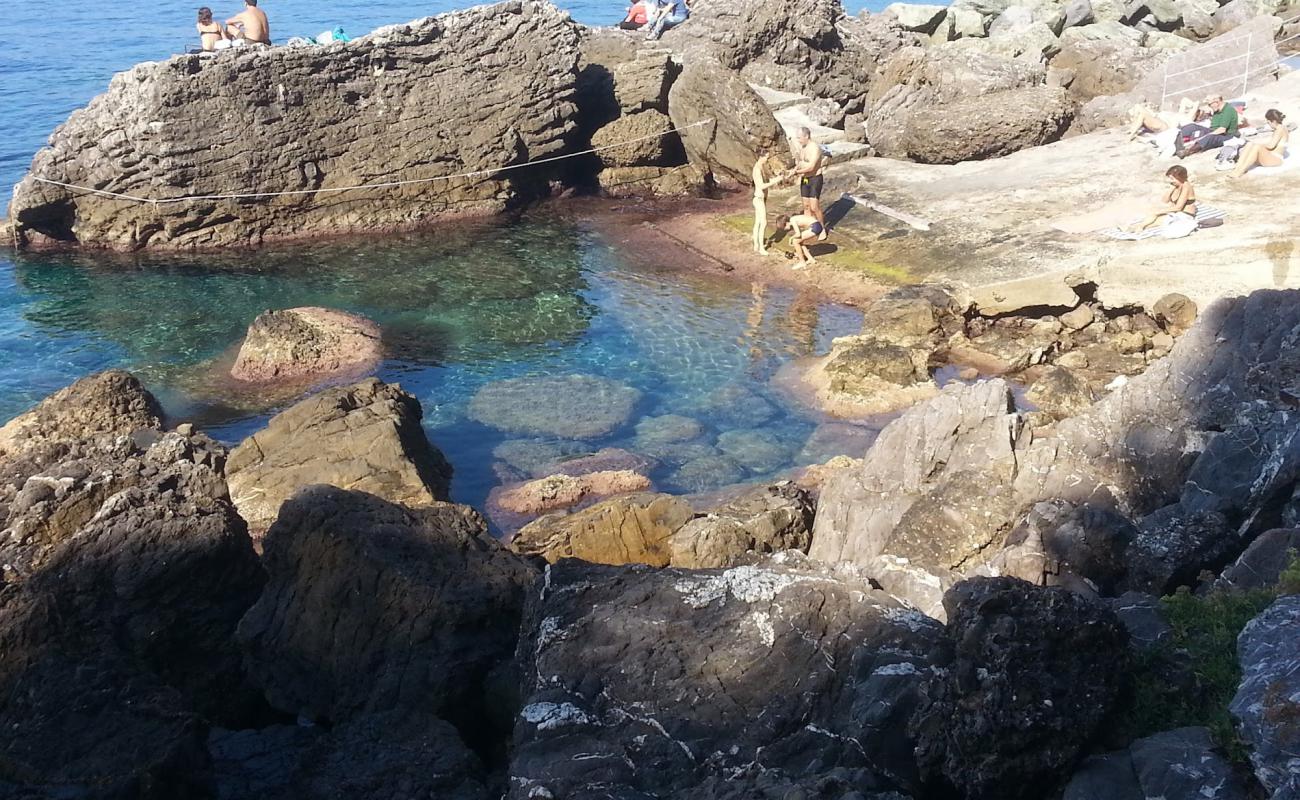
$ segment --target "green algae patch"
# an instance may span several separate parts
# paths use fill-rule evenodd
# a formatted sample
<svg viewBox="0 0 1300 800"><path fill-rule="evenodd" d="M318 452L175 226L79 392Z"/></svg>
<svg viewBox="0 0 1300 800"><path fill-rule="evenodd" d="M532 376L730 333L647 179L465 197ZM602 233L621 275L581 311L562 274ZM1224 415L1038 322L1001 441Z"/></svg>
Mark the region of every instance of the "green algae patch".
<svg viewBox="0 0 1300 800"><path fill-rule="evenodd" d="M813 254L818 264L836 270L858 274L880 283L891 285L903 285L919 283L919 279L904 267L889 264L870 258L865 249L848 235L833 233L831 239L827 244L835 246L831 252L818 253L819 246L814 245ZM752 231L753 215L744 213L721 216L719 220L720 227L744 235L747 241ZM775 253L785 253L793 257L795 253L788 243L788 237L784 236L769 245L769 251ZM772 228L769 224L768 235L772 237Z"/></svg>

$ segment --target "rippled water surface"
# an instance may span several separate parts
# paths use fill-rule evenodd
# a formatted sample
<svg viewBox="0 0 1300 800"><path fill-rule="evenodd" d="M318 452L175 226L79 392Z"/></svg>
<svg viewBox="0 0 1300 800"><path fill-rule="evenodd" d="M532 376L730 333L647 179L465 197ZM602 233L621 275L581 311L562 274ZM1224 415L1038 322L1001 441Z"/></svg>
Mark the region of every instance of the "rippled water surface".
<svg viewBox="0 0 1300 800"><path fill-rule="evenodd" d="M370 241L351 240L225 256L116 257L104 255L19 255L0 287L0 417L7 418L83 374L119 365L137 372L160 397L174 421L193 420L219 438L235 442L264 424L272 409L240 408L212 379L255 315L266 309L319 304L360 313L382 324L391 353L378 376L400 383L422 401L428 433L457 468L453 488L456 499L481 505L501 478L522 478L556 460L612 446L651 455L660 463L653 476L662 488L691 493L765 476L860 446L821 417L772 388L771 378L782 363L828 349L830 338L859 329L859 313L788 289L755 286L635 265L580 223L538 219ZM469 402L482 387L503 379L589 374L635 389L641 398L616 430L583 440L498 429L469 418ZM527 402L544 426L552 409Z"/></svg>

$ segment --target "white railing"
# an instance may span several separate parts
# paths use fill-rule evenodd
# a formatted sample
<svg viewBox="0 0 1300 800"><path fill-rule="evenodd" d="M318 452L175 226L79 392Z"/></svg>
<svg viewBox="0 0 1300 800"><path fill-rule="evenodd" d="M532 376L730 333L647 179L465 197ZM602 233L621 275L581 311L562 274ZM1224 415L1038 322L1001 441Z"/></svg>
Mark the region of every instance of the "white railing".
<svg viewBox="0 0 1300 800"><path fill-rule="evenodd" d="M1198 49L1202 55L1206 46L1230 46L1245 41L1244 51L1225 58L1178 71L1170 71L1184 54L1176 54L1165 62L1160 99L1156 109L1164 111L1168 99L1191 96L1195 93L1220 87L1215 93L1231 96L1235 93L1243 95L1249 90L1252 80L1271 73L1287 56L1271 59L1266 64L1252 65L1252 59L1259 53L1254 46L1257 37L1263 38L1267 35L1253 30L1235 36L1230 33L1207 42ZM1190 75L1235 62L1242 62L1239 75L1234 67L1232 72L1214 80L1189 86L1176 86L1171 90L1171 79L1184 75ZM1272 42L1275 48L1300 37L1298 33ZM1300 20L1300 14L1281 21L1283 26Z"/></svg>

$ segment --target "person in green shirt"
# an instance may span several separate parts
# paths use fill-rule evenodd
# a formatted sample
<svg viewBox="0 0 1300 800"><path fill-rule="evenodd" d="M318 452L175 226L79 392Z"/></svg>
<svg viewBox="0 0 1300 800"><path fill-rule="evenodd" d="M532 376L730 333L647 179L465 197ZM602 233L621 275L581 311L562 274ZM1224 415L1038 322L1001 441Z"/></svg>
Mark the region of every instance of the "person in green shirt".
<svg viewBox="0 0 1300 800"><path fill-rule="evenodd" d="M1228 140L1236 136L1238 132L1239 119L1235 107L1225 102L1223 96L1215 95L1206 99L1213 113L1207 126L1194 123L1182 127L1180 131L1180 146L1176 148L1175 155L1181 159L1191 154L1221 147ZM1185 144L1181 144L1183 139L1191 139Z"/></svg>

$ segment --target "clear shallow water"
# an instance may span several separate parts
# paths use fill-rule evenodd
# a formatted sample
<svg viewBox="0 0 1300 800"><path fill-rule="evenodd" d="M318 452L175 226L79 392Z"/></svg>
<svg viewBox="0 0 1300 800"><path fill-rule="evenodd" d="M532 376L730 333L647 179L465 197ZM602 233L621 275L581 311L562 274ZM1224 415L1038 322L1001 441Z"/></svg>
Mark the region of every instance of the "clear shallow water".
<svg viewBox="0 0 1300 800"><path fill-rule="evenodd" d="M216 437L234 443L263 425L272 411L235 408L210 379L256 315L266 309L320 304L360 313L383 324L391 352L378 377L399 383L422 401L428 435L453 461L455 499L482 507L504 461L493 454L513 452L511 475L518 476L546 457L585 453L611 446L654 455L662 463L653 476L661 488L690 493L763 477L855 448L861 440L840 436L833 425L814 434L825 419L774 391L769 380L784 362L828 349L831 338L860 329L860 313L786 289L755 286L633 265L593 232L571 222L535 219L451 232L344 241L226 256L19 255L0 283L0 419L12 416L47 394L89 372L117 365L132 369L158 394L173 421L193 420ZM642 398L626 424L607 436L579 442L510 434L469 419L469 401L484 385L512 377L591 374L635 388ZM698 420L703 431L689 441L667 444L637 433L636 422L672 413Z"/></svg>

